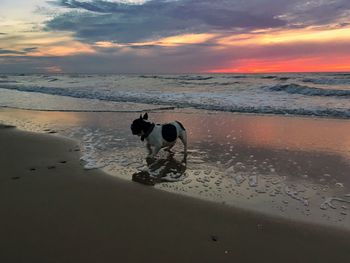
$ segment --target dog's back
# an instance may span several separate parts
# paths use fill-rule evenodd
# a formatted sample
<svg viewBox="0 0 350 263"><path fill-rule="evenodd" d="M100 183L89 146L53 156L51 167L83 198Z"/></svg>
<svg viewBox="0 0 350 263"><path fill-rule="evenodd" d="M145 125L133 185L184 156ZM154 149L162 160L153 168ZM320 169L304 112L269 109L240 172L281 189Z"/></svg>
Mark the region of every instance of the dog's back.
<svg viewBox="0 0 350 263"><path fill-rule="evenodd" d="M148 138L148 141L152 144L160 144L161 148L170 146L171 145L175 144L177 138L180 138L186 149L187 143L187 136L186 131L184 127L180 122L176 121L172 122L163 124L156 124L153 130L153 131ZM161 138L161 142L159 141Z"/></svg>

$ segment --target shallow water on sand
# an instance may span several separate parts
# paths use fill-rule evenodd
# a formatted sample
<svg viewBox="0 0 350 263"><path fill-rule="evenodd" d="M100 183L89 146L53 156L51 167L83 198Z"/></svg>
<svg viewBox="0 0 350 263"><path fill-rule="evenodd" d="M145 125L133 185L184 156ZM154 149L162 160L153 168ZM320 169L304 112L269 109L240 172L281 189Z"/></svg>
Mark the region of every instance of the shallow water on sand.
<svg viewBox="0 0 350 263"><path fill-rule="evenodd" d="M332 225L350 229L350 215L349 217L350 199L350 122L345 120L313 119L271 116L243 115L194 110L153 111L149 113L151 121L159 123L175 120L181 121L187 129L189 145L187 162L183 161L183 149L180 141L176 146L173 154L161 151L155 162L147 163L145 159L146 151L144 143L130 133L130 125L139 113L121 112L110 113L44 112L2 109L0 113L1 122L14 125L22 129L33 131L56 134L76 139L81 142L82 162L86 169L100 168L110 174L129 180L134 173L145 172L159 179L155 187L168 191L197 197L238 207L297 220Z"/></svg>

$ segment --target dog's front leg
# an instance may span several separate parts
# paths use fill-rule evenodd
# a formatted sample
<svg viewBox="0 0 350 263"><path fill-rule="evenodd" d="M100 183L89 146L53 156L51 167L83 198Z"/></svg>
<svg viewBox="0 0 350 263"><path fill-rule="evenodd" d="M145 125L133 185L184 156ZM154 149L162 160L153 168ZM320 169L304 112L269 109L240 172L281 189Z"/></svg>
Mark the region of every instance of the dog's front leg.
<svg viewBox="0 0 350 263"><path fill-rule="evenodd" d="M147 142L146 147L148 151L148 155L149 157L152 153L151 145L148 143Z"/></svg>
<svg viewBox="0 0 350 263"><path fill-rule="evenodd" d="M160 150L162 148L160 146L156 145L155 148L154 146L151 154L150 157L154 158Z"/></svg>

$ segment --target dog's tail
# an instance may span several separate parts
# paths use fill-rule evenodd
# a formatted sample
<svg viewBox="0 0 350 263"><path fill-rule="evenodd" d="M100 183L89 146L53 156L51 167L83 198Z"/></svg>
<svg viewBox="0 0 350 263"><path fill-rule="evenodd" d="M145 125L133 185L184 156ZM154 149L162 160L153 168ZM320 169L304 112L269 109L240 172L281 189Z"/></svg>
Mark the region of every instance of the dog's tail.
<svg viewBox="0 0 350 263"><path fill-rule="evenodd" d="M186 131L186 130L181 122L177 121L175 122L178 123L182 130L185 131Z"/></svg>

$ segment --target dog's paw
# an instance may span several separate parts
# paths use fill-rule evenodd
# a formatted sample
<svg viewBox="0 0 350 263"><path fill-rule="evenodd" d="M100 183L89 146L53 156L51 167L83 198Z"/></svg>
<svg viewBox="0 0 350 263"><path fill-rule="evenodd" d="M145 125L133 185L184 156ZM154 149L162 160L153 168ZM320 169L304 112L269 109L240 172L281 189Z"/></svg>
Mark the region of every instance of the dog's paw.
<svg viewBox="0 0 350 263"><path fill-rule="evenodd" d="M147 165L151 165L157 160L155 158L151 156L147 156L146 159L146 160Z"/></svg>

